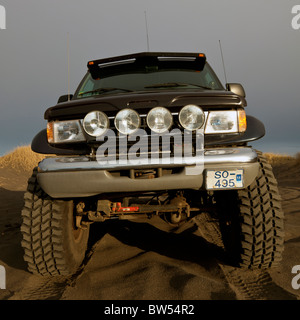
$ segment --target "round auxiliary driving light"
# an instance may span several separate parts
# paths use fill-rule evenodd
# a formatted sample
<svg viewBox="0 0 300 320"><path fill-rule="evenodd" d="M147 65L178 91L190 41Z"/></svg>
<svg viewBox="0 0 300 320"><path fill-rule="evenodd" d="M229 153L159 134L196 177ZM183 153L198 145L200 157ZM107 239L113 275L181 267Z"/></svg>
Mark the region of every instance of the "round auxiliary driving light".
<svg viewBox="0 0 300 320"><path fill-rule="evenodd" d="M115 126L119 132L125 135L129 135L132 134L139 129L141 121L140 118L139 114L135 111L131 109L126 108L118 112L114 120Z"/></svg>
<svg viewBox="0 0 300 320"><path fill-rule="evenodd" d="M179 114L179 121L182 126L186 129L191 131L199 129L203 126L205 120L205 116L203 110L199 107L195 105L186 105L186 106L182 108Z"/></svg>
<svg viewBox="0 0 300 320"><path fill-rule="evenodd" d="M102 112L100 111L95 111L88 113L85 117L83 121L83 127L86 132L87 133L92 136L97 137L98 137L105 133L109 126L109 121L108 117Z"/></svg>
<svg viewBox="0 0 300 320"><path fill-rule="evenodd" d="M151 110L150 111L147 116L147 123L150 129L155 132L157 133L161 133L165 132L172 126L173 122L173 117L170 111L167 109L163 107L156 107Z"/></svg>

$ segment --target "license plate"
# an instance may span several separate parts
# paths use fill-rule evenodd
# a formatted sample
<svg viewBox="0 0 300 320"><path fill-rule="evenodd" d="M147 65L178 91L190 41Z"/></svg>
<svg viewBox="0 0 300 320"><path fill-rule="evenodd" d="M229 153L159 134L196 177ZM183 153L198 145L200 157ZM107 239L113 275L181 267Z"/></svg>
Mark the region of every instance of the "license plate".
<svg viewBox="0 0 300 320"><path fill-rule="evenodd" d="M243 188L244 183L243 182L243 171L242 169L238 169L236 170L207 170L206 173L206 188L209 189L228 189Z"/></svg>

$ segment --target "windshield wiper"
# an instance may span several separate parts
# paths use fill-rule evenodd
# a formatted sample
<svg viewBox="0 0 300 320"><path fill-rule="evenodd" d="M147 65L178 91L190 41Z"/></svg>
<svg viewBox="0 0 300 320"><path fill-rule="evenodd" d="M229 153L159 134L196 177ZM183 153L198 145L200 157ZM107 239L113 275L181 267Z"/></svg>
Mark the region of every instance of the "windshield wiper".
<svg viewBox="0 0 300 320"><path fill-rule="evenodd" d="M213 90L213 88L209 87L196 84L187 84L190 85L198 87L209 90Z"/></svg>
<svg viewBox="0 0 300 320"><path fill-rule="evenodd" d="M171 83L160 83L146 86L143 88L152 88L169 87L176 87L187 86L187 84L174 82L169 82Z"/></svg>
<svg viewBox="0 0 300 320"><path fill-rule="evenodd" d="M160 83L147 86L143 87L146 88L153 88L176 87L193 86L199 87L205 89L212 90L212 88L196 84L182 83L175 82L171 82L169 83Z"/></svg>
<svg viewBox="0 0 300 320"><path fill-rule="evenodd" d="M95 93L104 93L113 91L118 90L129 92L132 92L133 90L121 88L99 88L97 89L84 92L81 92L77 95L81 96L86 94Z"/></svg>

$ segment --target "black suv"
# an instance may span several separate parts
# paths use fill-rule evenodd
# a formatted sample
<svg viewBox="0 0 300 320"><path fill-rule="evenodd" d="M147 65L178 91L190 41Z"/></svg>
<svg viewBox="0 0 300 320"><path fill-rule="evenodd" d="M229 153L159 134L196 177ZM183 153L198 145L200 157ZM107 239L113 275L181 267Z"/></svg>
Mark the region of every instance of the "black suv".
<svg viewBox="0 0 300 320"><path fill-rule="evenodd" d="M202 53L169 53L147 52L91 61L87 64L88 70L74 95L66 95L59 98L57 105L46 110L47 128L36 135L32 142L32 151L48 155L35 169L29 181L22 213L23 221L21 229L23 236L22 244L29 271L44 275L67 275L75 272L81 264L85 256L91 223L117 219L129 219L144 215L150 217L157 214L174 226L178 226L205 213L217 221L226 253L235 266L250 268L266 268L277 265L282 255L284 238L281 202L272 168L260 152L253 149L249 144L265 135L264 125L256 118L245 113L246 102L244 89L240 84L230 83L224 88Z"/></svg>

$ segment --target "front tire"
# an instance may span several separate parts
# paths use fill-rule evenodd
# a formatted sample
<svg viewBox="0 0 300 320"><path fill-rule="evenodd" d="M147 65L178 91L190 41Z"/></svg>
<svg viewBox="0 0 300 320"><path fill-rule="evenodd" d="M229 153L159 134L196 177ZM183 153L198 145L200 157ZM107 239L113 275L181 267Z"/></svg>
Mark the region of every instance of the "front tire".
<svg viewBox="0 0 300 320"><path fill-rule="evenodd" d="M83 261L86 252L89 234L89 230L78 229L75 227L74 204L72 200L57 200L48 196L40 187L37 180L37 170L34 169L32 177L29 179L27 191L24 196L24 207L22 211L22 221L21 230L23 238L22 242L22 246L24 250L24 260L27 262L29 271L35 274L48 275L69 275L75 273Z"/></svg>
<svg viewBox="0 0 300 320"><path fill-rule="evenodd" d="M264 157L261 152L257 152L260 166L259 172L254 182L246 189L235 191L216 192L215 198L217 203L219 220L225 248L234 264L243 267L252 269L256 268L263 269L277 266L282 259L282 254L284 247L284 215L281 205L281 199L278 191L277 182L274 176L271 166Z"/></svg>

